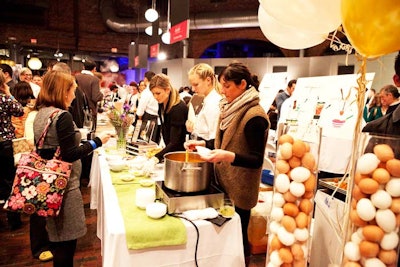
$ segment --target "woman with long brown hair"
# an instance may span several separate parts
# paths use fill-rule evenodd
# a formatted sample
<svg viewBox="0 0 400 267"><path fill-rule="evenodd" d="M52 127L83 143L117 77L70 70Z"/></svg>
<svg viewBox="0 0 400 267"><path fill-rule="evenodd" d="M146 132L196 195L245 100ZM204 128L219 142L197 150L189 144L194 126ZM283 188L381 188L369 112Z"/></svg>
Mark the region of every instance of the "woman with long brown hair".
<svg viewBox="0 0 400 267"><path fill-rule="evenodd" d="M187 119L188 109L186 104L180 98L177 90L172 87L169 77L163 74L157 74L150 80L149 88L159 104L158 115L161 121L161 129L162 137L166 146L165 148L155 155L159 161L163 161L163 155L169 152L184 150L183 145L185 141L186 130L185 123Z"/></svg>

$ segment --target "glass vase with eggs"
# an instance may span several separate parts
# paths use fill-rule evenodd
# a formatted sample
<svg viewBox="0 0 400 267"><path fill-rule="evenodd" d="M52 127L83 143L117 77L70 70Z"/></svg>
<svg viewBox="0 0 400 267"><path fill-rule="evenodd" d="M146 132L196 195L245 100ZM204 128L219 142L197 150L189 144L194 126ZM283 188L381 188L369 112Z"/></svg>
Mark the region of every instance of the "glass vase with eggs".
<svg viewBox="0 0 400 267"><path fill-rule="evenodd" d="M317 174L318 156L321 137L321 129L316 125L312 123L308 125L288 124L279 124L278 129L277 159L275 165L275 171L273 191L273 198L271 211L268 217L268 241L267 266L280 266L283 264L289 264L292 266L307 266L307 260L309 256L310 234L310 223L313 216L314 198L317 182Z"/></svg>
<svg viewBox="0 0 400 267"><path fill-rule="evenodd" d="M348 211L349 223L347 229L345 246L344 247L343 266L398 266L400 213L400 138L380 135L372 135L368 133L362 133L360 137L359 154L353 172L353 179L351 179L351 200L349 203Z"/></svg>

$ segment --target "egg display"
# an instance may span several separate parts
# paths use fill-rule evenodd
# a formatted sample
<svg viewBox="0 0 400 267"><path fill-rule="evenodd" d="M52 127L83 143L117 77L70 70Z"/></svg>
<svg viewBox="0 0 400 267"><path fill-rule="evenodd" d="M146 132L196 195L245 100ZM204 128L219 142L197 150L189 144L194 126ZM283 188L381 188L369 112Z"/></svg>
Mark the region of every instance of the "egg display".
<svg viewBox="0 0 400 267"><path fill-rule="evenodd" d="M308 241L310 237L310 223L314 206L314 196L317 183L316 173L317 167L317 157L310 151L312 147L309 143L295 138L288 134L284 134L278 140L278 145L276 167L275 171L274 192L271 215L269 223L269 227L270 231L268 245L267 266L307 266L308 248ZM374 183L379 184L374 179Z"/></svg>
<svg viewBox="0 0 400 267"><path fill-rule="evenodd" d="M381 144L375 139L375 145L371 148L373 152L369 152L364 154L358 159L354 179L355 186L353 185L350 215L350 220L352 224L352 231L349 236L350 240L346 242L345 246L344 257L345 266L362 266L366 267L391 266L396 266L398 259L398 253L399 237L398 232L400 224L399 220L400 214L400 173L400 160L394 158L396 154L388 144ZM392 144L393 148L400 146Z"/></svg>

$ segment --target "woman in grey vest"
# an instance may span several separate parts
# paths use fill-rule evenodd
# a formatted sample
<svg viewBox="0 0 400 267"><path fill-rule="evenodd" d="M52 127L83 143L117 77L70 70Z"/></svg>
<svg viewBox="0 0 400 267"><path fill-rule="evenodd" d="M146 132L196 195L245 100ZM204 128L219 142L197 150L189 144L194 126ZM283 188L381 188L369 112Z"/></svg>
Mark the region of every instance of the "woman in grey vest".
<svg viewBox="0 0 400 267"><path fill-rule="evenodd" d="M75 90L77 86L74 77L69 74L58 71L51 71L45 75L43 82L43 87L37 99L36 104L38 111L34 121L34 138L36 143L44 129L50 116L54 113L56 114L50 126L44 142L43 148L37 151L42 157L48 159L53 158L55 151L59 145L61 153L62 160L72 163L72 171L63 200L60 214L56 217L48 217L46 220L46 227L51 243L52 241L53 266L57 267L64 266L73 266L73 258L78 238L86 234L86 228L84 210L82 198L79 186L79 181L81 170L81 158L87 155L107 141L111 137L107 135L101 138L97 137L82 145L80 145L81 136L74 123L71 114L67 111L72 102L75 97Z"/></svg>

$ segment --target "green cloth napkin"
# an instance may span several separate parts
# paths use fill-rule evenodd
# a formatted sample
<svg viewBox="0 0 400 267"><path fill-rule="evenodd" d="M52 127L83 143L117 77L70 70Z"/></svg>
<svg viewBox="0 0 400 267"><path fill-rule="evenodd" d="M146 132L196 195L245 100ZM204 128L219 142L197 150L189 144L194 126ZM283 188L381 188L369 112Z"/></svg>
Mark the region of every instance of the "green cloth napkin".
<svg viewBox="0 0 400 267"><path fill-rule="evenodd" d="M167 215L159 219L153 219L147 216L146 211L136 207L135 202L136 189L142 188L136 179L131 182L125 182L120 179L121 175L126 175L129 173L125 171L117 173L110 172L113 184L116 191L125 227L126 239L128 249L140 249L164 246L179 245L186 244L187 240L187 234L186 229L182 221L178 218ZM155 190L154 184L151 188Z"/></svg>

